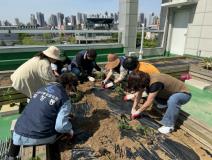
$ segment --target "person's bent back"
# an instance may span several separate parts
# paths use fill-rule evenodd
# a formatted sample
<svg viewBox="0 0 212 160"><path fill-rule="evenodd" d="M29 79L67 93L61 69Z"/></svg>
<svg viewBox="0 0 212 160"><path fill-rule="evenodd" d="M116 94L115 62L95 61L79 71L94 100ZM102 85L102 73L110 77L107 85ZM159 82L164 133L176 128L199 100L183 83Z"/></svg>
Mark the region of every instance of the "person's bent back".
<svg viewBox="0 0 212 160"><path fill-rule="evenodd" d="M141 71L149 74L160 73L159 69L158 69L153 65L149 63L143 62L140 61L140 63L136 57L126 57L126 58L123 63L123 67L128 70L131 71Z"/></svg>
<svg viewBox="0 0 212 160"><path fill-rule="evenodd" d="M69 100L68 94L72 91L76 91L77 82L77 78L69 73L65 73L58 78L56 82L53 82L37 90L37 91L32 97L29 103L16 123L13 135L13 141L10 148L9 157L16 157L18 154L20 149L20 145L35 145L53 143L58 133L68 133L73 136L72 126L69 120L69 116L71 108L71 104Z"/></svg>

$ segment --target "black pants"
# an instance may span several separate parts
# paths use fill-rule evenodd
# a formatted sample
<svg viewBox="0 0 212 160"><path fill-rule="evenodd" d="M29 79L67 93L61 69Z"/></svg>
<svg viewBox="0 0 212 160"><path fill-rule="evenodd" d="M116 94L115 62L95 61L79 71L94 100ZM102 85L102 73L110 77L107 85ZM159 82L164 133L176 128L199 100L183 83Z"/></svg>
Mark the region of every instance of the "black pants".
<svg viewBox="0 0 212 160"><path fill-rule="evenodd" d="M9 151L8 156L13 157L14 157L14 158L18 156L20 150L20 146L19 145L15 145L13 144L13 140L11 140L10 148Z"/></svg>
<svg viewBox="0 0 212 160"><path fill-rule="evenodd" d="M47 153L48 160L60 160L60 156L59 147L57 143L53 143L55 144L48 144L46 151ZM13 144L13 140L11 140L10 148L8 154L8 156L16 158L18 155L20 151L20 147L22 146L16 145Z"/></svg>

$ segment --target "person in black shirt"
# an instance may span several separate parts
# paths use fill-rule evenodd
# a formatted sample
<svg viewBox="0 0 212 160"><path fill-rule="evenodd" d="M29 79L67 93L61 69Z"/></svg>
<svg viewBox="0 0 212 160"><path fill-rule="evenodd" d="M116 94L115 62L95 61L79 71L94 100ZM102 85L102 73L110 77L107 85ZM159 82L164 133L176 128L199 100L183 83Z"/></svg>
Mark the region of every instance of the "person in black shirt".
<svg viewBox="0 0 212 160"><path fill-rule="evenodd" d="M95 50L91 49L87 50L84 50L79 52L72 61L71 71L82 81L80 82L87 80L88 76L91 76L94 68L98 71L101 71L101 69L96 63L96 58L97 54Z"/></svg>

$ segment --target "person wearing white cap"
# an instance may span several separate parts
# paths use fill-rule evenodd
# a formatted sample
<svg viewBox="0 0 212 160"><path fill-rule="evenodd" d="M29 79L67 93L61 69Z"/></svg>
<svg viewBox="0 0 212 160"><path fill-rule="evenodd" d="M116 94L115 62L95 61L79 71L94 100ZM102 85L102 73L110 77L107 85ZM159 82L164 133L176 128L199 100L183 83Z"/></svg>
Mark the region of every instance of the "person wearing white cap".
<svg viewBox="0 0 212 160"><path fill-rule="evenodd" d="M52 71L51 66L50 64L53 63L58 60L64 60L64 56L57 47L53 46L50 46L50 47L43 51L39 53L35 56L27 61L23 64L11 75L12 85L16 90L26 95L27 97L31 98L33 94L34 93L41 87L47 84L47 83L55 81L56 79Z"/></svg>

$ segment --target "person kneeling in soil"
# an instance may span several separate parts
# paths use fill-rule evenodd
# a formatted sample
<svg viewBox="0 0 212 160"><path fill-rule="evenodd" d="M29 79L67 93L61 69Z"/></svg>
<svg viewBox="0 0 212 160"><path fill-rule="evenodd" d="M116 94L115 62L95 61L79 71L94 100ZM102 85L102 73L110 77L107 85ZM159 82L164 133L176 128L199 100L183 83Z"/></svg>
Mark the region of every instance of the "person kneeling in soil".
<svg viewBox="0 0 212 160"><path fill-rule="evenodd" d="M68 96L70 92L75 92L78 84L77 78L73 75L69 73L65 73L59 77L56 81L49 84L37 90L33 95L28 105L27 105L19 119L17 121L14 129L12 143L8 155L9 160L15 159L19 152L21 145L27 146L32 145L51 144L50 149L55 147L54 143L59 132L60 133L66 133L72 137L73 133L72 126L69 120L69 116L71 108L71 104Z"/></svg>
<svg viewBox="0 0 212 160"><path fill-rule="evenodd" d="M123 67L123 62L126 57L124 56L119 57L115 54L111 53L112 54L108 54L107 58L108 60L107 65L106 63L105 68L108 72L106 77L103 81L104 86L109 80L110 79L111 79L114 74L115 71L116 73L117 71L118 75L119 76L115 77L114 82L115 84L120 82L125 78L127 74L127 70Z"/></svg>
<svg viewBox="0 0 212 160"><path fill-rule="evenodd" d="M175 123L179 113L181 105L185 104L190 100L191 96L191 94L183 82L173 77L166 74L160 74L162 73L154 74L150 74L150 75L144 72L137 71L133 71L129 76L128 81L128 89L134 91L138 92L140 93L136 96L131 110L132 118L138 118L144 110L145 111L152 104L155 99L158 103L162 102L166 102L167 106L165 107L168 107L161 121L161 122L163 126L158 129L158 131L162 133L167 134L174 130ZM148 94L147 100L144 103L138 110L137 108L138 103L140 100L140 98L144 90L146 90Z"/></svg>
<svg viewBox="0 0 212 160"><path fill-rule="evenodd" d="M126 57L123 62L123 67L129 71L141 71L149 74L160 73L159 69L157 68L153 65L152 64L140 61L138 61L137 57Z"/></svg>
<svg viewBox="0 0 212 160"><path fill-rule="evenodd" d="M130 71L136 70L145 72L149 74L157 73L161 73L160 72L156 67L149 63L143 62L139 62L137 58L138 57L127 57L123 56L119 57L115 54L111 53L112 54L108 54L108 61L106 65L105 64L105 69L109 71L104 81L103 80L103 84L106 84L109 80L114 74L114 72L117 72L119 74L118 77L115 77L114 83L118 83L125 79L127 75Z"/></svg>
<svg viewBox="0 0 212 160"><path fill-rule="evenodd" d="M92 72L94 68L98 71L101 71L101 68L97 65L96 60L97 55L96 50L92 49L88 49L90 50L84 50L79 52L73 59L71 65L71 72L73 72L79 79L81 83L88 80L92 81L95 80L92 76Z"/></svg>

